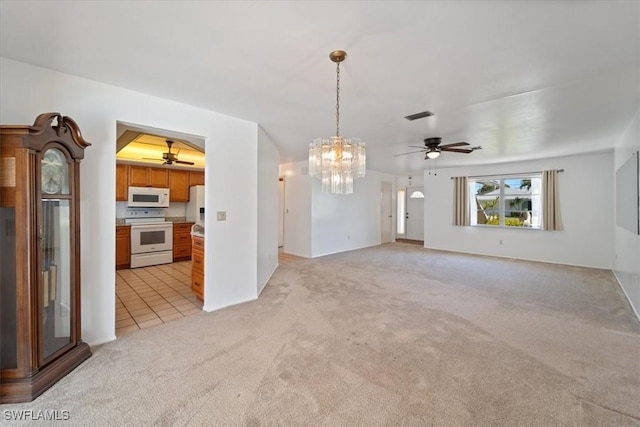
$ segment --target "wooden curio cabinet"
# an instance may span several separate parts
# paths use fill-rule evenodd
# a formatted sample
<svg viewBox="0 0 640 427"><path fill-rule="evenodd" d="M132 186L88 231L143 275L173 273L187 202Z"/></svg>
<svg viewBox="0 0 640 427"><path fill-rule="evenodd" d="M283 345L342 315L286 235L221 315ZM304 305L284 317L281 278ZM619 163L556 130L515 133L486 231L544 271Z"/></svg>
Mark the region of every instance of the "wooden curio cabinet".
<svg viewBox="0 0 640 427"><path fill-rule="evenodd" d="M92 355L89 346L80 339L80 263L79 166L87 144L74 120L56 113L47 113L39 115L32 126L0 126L0 247L2 267L0 271L0 403L30 402Z"/></svg>

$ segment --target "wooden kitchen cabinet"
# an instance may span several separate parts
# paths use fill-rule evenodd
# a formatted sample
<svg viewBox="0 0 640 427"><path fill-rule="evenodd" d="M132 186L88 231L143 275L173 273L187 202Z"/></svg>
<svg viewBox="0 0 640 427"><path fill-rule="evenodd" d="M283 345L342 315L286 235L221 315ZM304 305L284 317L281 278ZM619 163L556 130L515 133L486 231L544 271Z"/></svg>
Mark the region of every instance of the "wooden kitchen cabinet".
<svg viewBox="0 0 640 427"><path fill-rule="evenodd" d="M170 202L187 202L189 199L189 179L190 171L184 170L179 170L169 170L169 178L170 198Z"/></svg>
<svg viewBox="0 0 640 427"><path fill-rule="evenodd" d="M130 225L123 225L121 226L116 226L116 269L130 268Z"/></svg>
<svg viewBox="0 0 640 427"><path fill-rule="evenodd" d="M168 167L155 167L120 163L116 163L116 201L127 201L128 197L128 186L145 187L170 188L170 202L185 202L189 201L189 187L195 185L204 185L204 171L195 171L183 169L172 169Z"/></svg>
<svg viewBox="0 0 640 427"><path fill-rule="evenodd" d="M83 138L77 124L70 118L57 113L45 113L38 116L33 125L0 126L0 215L3 225L0 235L0 251L2 255L2 279L0 283L0 317L1 333L0 358L0 404L32 401L92 355L90 348L81 338L81 276L80 163L89 144Z"/></svg>
<svg viewBox="0 0 640 427"><path fill-rule="evenodd" d="M149 186L149 169L151 168L139 166L129 166L128 183L129 186L133 186L144 187Z"/></svg>
<svg viewBox="0 0 640 427"><path fill-rule="evenodd" d="M204 254L204 237L192 236L192 268L191 289L199 300L204 300L204 265L205 261Z"/></svg>
<svg viewBox="0 0 640 427"><path fill-rule="evenodd" d="M128 166L124 164L116 164L116 201L127 201L128 197Z"/></svg>
<svg viewBox="0 0 640 427"><path fill-rule="evenodd" d="M189 171L189 188L190 186L199 185L203 185L205 184L204 179L204 171Z"/></svg>
<svg viewBox="0 0 640 427"><path fill-rule="evenodd" d="M194 223L192 222L185 223L173 223L173 261L182 261L191 259L192 255L191 228Z"/></svg>
<svg viewBox="0 0 640 427"><path fill-rule="evenodd" d="M169 177L168 170L169 169L129 165L128 186L169 188Z"/></svg>
<svg viewBox="0 0 640 427"><path fill-rule="evenodd" d="M160 168L150 168L149 176L150 186L152 187L165 188L169 188L168 170Z"/></svg>

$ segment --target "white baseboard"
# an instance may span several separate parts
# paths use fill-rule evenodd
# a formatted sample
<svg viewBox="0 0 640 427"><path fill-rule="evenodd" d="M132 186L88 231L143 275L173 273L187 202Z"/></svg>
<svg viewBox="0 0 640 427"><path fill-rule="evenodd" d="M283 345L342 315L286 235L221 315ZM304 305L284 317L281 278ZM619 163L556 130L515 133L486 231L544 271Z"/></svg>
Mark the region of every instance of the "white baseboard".
<svg viewBox="0 0 640 427"><path fill-rule="evenodd" d="M639 321L640 321L640 315L638 311L634 306L633 304L620 279L616 273L612 268L612 272L617 281L619 286L626 298L632 310L636 316Z"/></svg>

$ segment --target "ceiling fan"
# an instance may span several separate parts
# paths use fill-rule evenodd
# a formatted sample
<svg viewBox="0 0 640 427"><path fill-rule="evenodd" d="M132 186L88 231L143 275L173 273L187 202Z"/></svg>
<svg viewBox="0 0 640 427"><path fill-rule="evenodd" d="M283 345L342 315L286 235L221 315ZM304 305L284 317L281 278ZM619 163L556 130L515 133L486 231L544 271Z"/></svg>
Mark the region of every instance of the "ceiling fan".
<svg viewBox="0 0 640 427"><path fill-rule="evenodd" d="M445 151L468 154L483 147L479 146L464 148L454 148L457 147L467 146L471 144L464 142L459 142L441 145L442 138L438 137L433 137L424 139L424 147L416 146L408 146L412 148L420 148L420 150L404 153L394 155L394 157L410 154L421 152L425 152L425 159L434 159L438 157L442 151Z"/></svg>
<svg viewBox="0 0 640 427"><path fill-rule="evenodd" d="M178 160L177 156L178 156L180 150L176 153L171 153L171 149L174 142L173 140L165 140L168 147L168 152L162 153L162 159L144 158L148 160L152 160L163 161L163 165L164 164L170 165L174 163L179 164L194 165L194 162Z"/></svg>

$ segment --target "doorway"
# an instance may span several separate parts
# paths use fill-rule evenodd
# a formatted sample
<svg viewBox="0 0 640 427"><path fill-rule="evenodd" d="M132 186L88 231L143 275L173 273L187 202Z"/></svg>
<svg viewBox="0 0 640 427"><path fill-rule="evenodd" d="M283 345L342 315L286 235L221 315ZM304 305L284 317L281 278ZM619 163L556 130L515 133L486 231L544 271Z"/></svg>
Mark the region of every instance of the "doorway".
<svg viewBox="0 0 640 427"><path fill-rule="evenodd" d="M393 220L392 189L392 183L383 181L381 184L381 242L382 244L394 241L393 236Z"/></svg>
<svg viewBox="0 0 640 427"><path fill-rule="evenodd" d="M195 199L191 191L196 185L200 190L204 183L204 137L117 121L116 126L116 196L115 200L116 222L116 280L115 289L116 313L115 332L117 337L136 330L156 325L201 312L203 305L191 289L191 227L195 218L193 205L201 207L201 203L188 203ZM129 189L133 187L150 187L166 189L169 196L169 205L150 210L145 206L137 209L129 204ZM149 223L141 226L148 231L149 224L161 228L164 245L162 249L163 258L157 258L155 252L137 247L140 242L134 228L141 223ZM155 246L143 248L159 249L155 243L159 235L156 231L152 237Z"/></svg>
<svg viewBox="0 0 640 427"><path fill-rule="evenodd" d="M284 244L284 217L285 213L284 208L284 194L285 189L284 184L284 177L280 177L279 180L279 226L278 243L278 247L282 248Z"/></svg>
<svg viewBox="0 0 640 427"><path fill-rule="evenodd" d="M408 187L406 190L406 212L405 216L406 220L406 238L410 240L424 241L424 196L423 187Z"/></svg>

